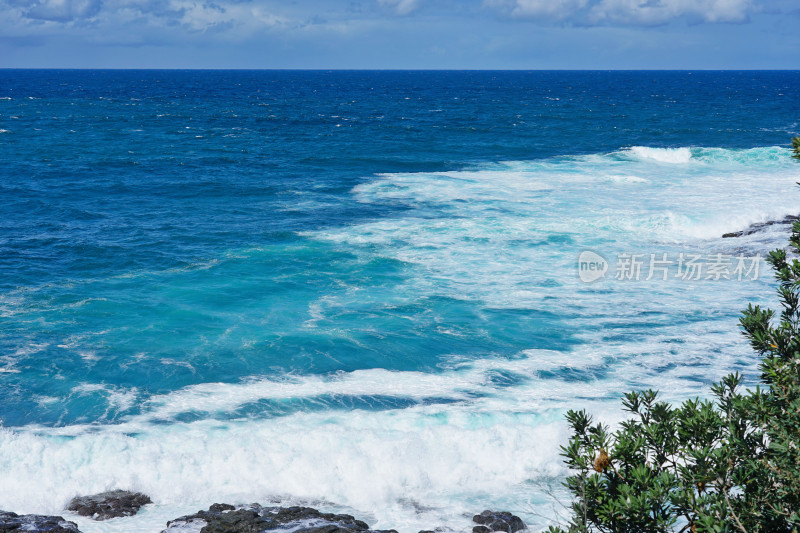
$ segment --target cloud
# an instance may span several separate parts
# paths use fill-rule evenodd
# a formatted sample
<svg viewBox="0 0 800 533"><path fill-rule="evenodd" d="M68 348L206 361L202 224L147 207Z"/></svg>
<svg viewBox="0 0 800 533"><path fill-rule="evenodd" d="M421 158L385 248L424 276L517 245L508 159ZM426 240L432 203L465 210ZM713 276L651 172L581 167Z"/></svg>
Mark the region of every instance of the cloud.
<svg viewBox="0 0 800 533"><path fill-rule="evenodd" d="M105 0L106 3L101 22L105 25L116 25L124 23L142 26L181 28L193 32L232 27L245 30L254 26L272 26L280 22L280 18L266 12L255 4L229 1L217 2L190 0Z"/></svg>
<svg viewBox="0 0 800 533"><path fill-rule="evenodd" d="M589 0L487 0L486 4L492 7L498 8L514 18L536 19L559 20L563 20L569 18L576 12L584 8L587 4Z"/></svg>
<svg viewBox="0 0 800 533"><path fill-rule="evenodd" d="M527 29L513 21L534 21L542 27L570 27L637 28L669 24L676 21L686 24L738 23L746 21L757 11L762 18L768 13L786 13L795 8L797 0L598 0L340 0L135 0L0 0L0 40L36 43L82 43L97 47L105 45L140 46L204 45L265 42L284 51L298 50L312 42L325 42L323 49L331 48L330 42L345 46L362 38L381 43L407 36L410 43L419 43L422 27L426 28L428 49L420 61L438 46L451 50L449 44L433 42L450 32L450 41L474 39L478 35L488 35L489 39L505 39L517 28ZM488 54L485 40L478 53Z"/></svg>
<svg viewBox="0 0 800 533"><path fill-rule="evenodd" d="M649 25L663 24L679 18L686 18L693 21L713 23L726 22L741 22L747 19L751 6L749 0L651 0L644 2L640 0L602 0L589 10L589 21L595 24L609 23L614 24Z"/></svg>
<svg viewBox="0 0 800 533"><path fill-rule="evenodd" d="M404 16L408 15L420 8L421 0L378 0L379 4L390 8L398 15Z"/></svg>
<svg viewBox="0 0 800 533"><path fill-rule="evenodd" d="M32 2L14 2L11 4L22 8L24 16L31 19L60 22L65 22L77 19L91 17L95 15L100 11L102 4L100 0L40 0Z"/></svg>
<svg viewBox="0 0 800 533"><path fill-rule="evenodd" d="M746 21L755 8L750 0L484 0L484 6L498 10L510 18L544 21L566 21L579 26L652 26L665 24L677 20L685 20L689 22L722 23L733 23Z"/></svg>
<svg viewBox="0 0 800 533"><path fill-rule="evenodd" d="M225 39L239 40L268 29L283 27L300 27L301 23L276 14L262 6L262 2L247 0L36 0L0 0L0 9L6 16L0 22L0 32L8 37L22 36L75 35L88 42L129 44L177 41L193 34L215 34Z"/></svg>

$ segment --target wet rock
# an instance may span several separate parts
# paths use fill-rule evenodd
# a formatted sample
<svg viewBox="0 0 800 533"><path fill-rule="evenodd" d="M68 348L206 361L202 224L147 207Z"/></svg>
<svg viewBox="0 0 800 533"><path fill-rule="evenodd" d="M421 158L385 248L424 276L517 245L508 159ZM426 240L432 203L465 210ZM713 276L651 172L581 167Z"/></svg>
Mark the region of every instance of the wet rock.
<svg viewBox="0 0 800 533"><path fill-rule="evenodd" d="M513 533L527 528L524 523L519 517L508 512L498 512L486 510L480 514L473 517L473 521L481 525L473 527L473 533L489 533L493 531L501 531L509 533Z"/></svg>
<svg viewBox="0 0 800 533"><path fill-rule="evenodd" d="M206 525L201 529L201 533L257 533L274 527L274 523L263 519L257 512L252 510L241 509L239 510L230 510L226 512L221 512L214 516L206 518Z"/></svg>
<svg viewBox="0 0 800 533"><path fill-rule="evenodd" d="M352 515L342 514L322 513L315 509L306 507L270 508L265 508L261 508L263 516L271 518L277 522L281 526L294 522L316 520L324 521L339 526L344 530L357 531L365 531L369 530L369 526L365 522L355 519Z"/></svg>
<svg viewBox="0 0 800 533"><path fill-rule="evenodd" d="M77 497L70 501L67 510L76 512L80 515L90 517L95 520L105 520L111 518L135 515L143 505L152 503L151 499L142 493L118 490L93 495Z"/></svg>
<svg viewBox="0 0 800 533"><path fill-rule="evenodd" d="M352 531L352 530L342 528L338 525L332 524L325 525L313 527L306 527L298 529L293 533L348 533Z"/></svg>
<svg viewBox="0 0 800 533"><path fill-rule="evenodd" d="M172 533L198 533L207 525L206 521L200 518L187 516L178 518L171 521L167 522L167 528L160 533Z"/></svg>
<svg viewBox="0 0 800 533"><path fill-rule="evenodd" d="M724 238L731 238L754 234L770 226L778 224L787 225L794 223L796 221L800 221L800 216L789 215L779 220L775 220L759 223L752 224L751 226L744 230L735 232L726 233L721 236Z"/></svg>
<svg viewBox="0 0 800 533"><path fill-rule="evenodd" d="M306 507L263 507L257 504L237 507L227 504L215 504L210 506L208 510L177 518L167 523L167 528L162 533L194 532L201 533L259 533L280 528L291 528L294 533L373 533L365 522L355 519L352 515L323 513L315 509ZM394 529L380 533L397 533Z"/></svg>
<svg viewBox="0 0 800 533"><path fill-rule="evenodd" d="M210 512L218 512L234 510L236 509L235 506L227 504L221 504L215 503L210 506L209 509Z"/></svg>
<svg viewBox="0 0 800 533"><path fill-rule="evenodd" d="M0 533L80 533L77 524L66 520L60 516L28 515L21 515L11 512L0 511Z"/></svg>

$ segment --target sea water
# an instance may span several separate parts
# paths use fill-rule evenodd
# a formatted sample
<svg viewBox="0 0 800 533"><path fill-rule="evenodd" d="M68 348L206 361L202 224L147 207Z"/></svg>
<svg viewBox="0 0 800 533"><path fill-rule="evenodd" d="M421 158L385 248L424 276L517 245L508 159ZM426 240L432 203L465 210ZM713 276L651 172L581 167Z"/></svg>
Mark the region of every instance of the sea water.
<svg viewBox="0 0 800 533"><path fill-rule="evenodd" d="M774 225L738 238L721 236L800 211L799 166L785 145L800 129L800 72L511 72L71 71L1 70L0 75L0 509L24 513L56 513L78 521L83 531L156 532L170 519L216 502L302 504L355 514L377 528L467 530L471 515L486 508L516 512L535 530L564 517L564 469L559 452L569 435L563 413L586 408L607 424L621 421L620 396L631 389L658 388L670 401L708 395L708 385L733 370L756 383L758 362L736 324L739 313L750 302L775 306L774 285L764 255L787 242L787 225ZM118 488L143 491L156 502L134 517L95 523L63 511L70 497ZM587 282L579 258L594 257L605 273ZM697 257L705 270L687 272L690 259Z"/></svg>

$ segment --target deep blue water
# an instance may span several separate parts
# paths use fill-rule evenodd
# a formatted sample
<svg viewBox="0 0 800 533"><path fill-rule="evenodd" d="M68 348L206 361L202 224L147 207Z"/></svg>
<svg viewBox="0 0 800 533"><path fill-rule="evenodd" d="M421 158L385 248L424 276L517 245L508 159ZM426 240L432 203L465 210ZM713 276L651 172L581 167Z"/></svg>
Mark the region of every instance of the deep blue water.
<svg viewBox="0 0 800 533"><path fill-rule="evenodd" d="M197 430L204 445L187 455L222 453L204 424L229 422L251 428L223 437L248 452L243 435L278 431L285 423L300 431L319 431L329 423L360 425L373 451L414 436L411 427L444 426L457 464L479 461L486 450L464 451L459 443L496 429L497 450L516 447L527 431L543 430L578 400L613 408L621 392L637 386L672 384L677 395L698 393L726 369L753 370L754 362L736 329L736 314L750 300L769 297L769 275L751 283L581 285L572 266L580 250L762 254L785 239L782 232L733 243L720 234L797 210L796 170L784 146L800 129L800 72L73 71L0 70L0 426L6 427L0 467L30 448L27 432L35 430L40 457L23 475L48 478L48 455L64 452L48 431L68 431L96 455L115 428L140 440L121 443L133 462L139 453L155 454L181 431ZM371 501L317 479L318 489L301 490L277 477L269 481L279 494L329 496L345 505L369 507ZM186 497L179 479L153 479L137 471L138 483L167 503ZM438 494L451 503L474 498L453 493L463 479L438 483L404 479L416 492ZM509 490L506 499L542 465L516 457L522 469L495 479ZM31 491L12 485L0 492L0 507L29 505ZM300 447L291 455L301 464L319 462L318 449ZM519 433L505 434L509 416L518 417ZM106 467L84 458L94 474ZM117 481L136 468L117 471Z"/></svg>

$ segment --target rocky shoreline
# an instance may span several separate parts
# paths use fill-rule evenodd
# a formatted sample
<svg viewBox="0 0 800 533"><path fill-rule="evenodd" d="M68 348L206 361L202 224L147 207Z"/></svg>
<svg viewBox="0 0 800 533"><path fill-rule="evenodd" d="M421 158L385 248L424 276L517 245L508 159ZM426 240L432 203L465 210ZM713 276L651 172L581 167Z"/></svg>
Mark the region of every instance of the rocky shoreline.
<svg viewBox="0 0 800 533"><path fill-rule="evenodd" d="M66 520L60 516L28 515L18 515L12 512L0 511L0 533L34 532L63 533L80 533L77 524Z"/></svg>
<svg viewBox="0 0 800 533"><path fill-rule="evenodd" d="M793 215L789 215L781 219L758 223L753 224L744 230L734 232L726 233L721 236L724 238L734 238L758 233L768 227L775 225L791 225L796 221L800 221L800 216Z"/></svg>
<svg viewBox="0 0 800 533"><path fill-rule="evenodd" d="M204 510L168 521L161 533L267 533L279 531L283 533L398 533L393 529L383 530L371 529L367 523L347 514L325 513L313 508L298 506L287 507L263 506L259 504L239 505L216 503ZM65 509L98 521L120 517L133 516L145 505L153 503L149 497L141 493L118 490L93 495L77 497L70 501ZM0 511L0 533L81 533L76 523L59 516L33 515L19 515L12 512ZM515 533L527 528L519 517L507 512L486 510L473 516L473 533L489 533L496 532ZM433 533L443 531L438 528L418 533Z"/></svg>

